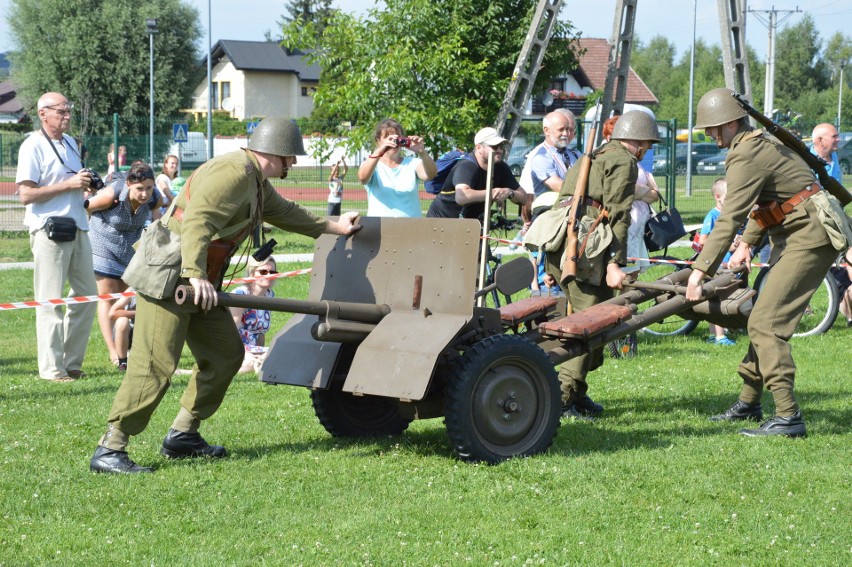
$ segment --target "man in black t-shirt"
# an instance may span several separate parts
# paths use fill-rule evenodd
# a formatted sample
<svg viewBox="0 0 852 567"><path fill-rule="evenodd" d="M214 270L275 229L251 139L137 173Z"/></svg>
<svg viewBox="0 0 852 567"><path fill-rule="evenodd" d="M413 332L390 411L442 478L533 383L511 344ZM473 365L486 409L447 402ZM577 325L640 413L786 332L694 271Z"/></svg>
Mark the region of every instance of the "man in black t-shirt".
<svg viewBox="0 0 852 567"><path fill-rule="evenodd" d="M519 205L525 204L527 199L526 193L519 185L509 167L502 159L506 140L493 128L488 127L481 130L475 136L475 149L470 154L458 160L445 181L442 191L432 202L426 216L436 218L480 218L484 211L485 193L487 177L488 153L494 151L494 166L491 196L492 202L498 205L508 200Z"/></svg>

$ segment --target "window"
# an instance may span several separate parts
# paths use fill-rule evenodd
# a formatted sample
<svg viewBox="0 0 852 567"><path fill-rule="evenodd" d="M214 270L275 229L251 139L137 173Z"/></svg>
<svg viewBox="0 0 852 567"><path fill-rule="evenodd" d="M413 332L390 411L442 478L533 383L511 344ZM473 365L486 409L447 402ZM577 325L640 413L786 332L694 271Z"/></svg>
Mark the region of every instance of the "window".
<svg viewBox="0 0 852 567"><path fill-rule="evenodd" d="M212 82L213 96L212 107L214 110L222 108L221 104L223 100L231 96L230 85L230 81L225 82Z"/></svg>
<svg viewBox="0 0 852 567"><path fill-rule="evenodd" d="M230 84L229 80L228 82L222 82L221 85L221 95L220 100L223 100L230 97L231 95Z"/></svg>

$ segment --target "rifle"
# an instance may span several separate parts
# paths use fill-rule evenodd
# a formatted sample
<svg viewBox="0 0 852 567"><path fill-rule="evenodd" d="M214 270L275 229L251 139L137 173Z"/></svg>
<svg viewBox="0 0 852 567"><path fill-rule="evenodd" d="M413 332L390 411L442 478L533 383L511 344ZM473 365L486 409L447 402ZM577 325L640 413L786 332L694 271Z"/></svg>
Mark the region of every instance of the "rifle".
<svg viewBox="0 0 852 567"><path fill-rule="evenodd" d="M592 160L591 155L600 117L601 102L598 98L594 119L586 143L585 152L578 162L574 167L579 167L580 172L576 183L568 219L566 239L565 261L562 266L561 281L572 281L576 276L578 257L578 235L579 221L578 214L582 203L585 199Z"/></svg>
<svg viewBox="0 0 852 567"><path fill-rule="evenodd" d="M754 108L737 93L731 93L737 102L745 111L765 128L767 132L773 135L787 147L799 155L816 174L822 187L839 200L843 207L852 201L852 194L839 182L828 174L825 161L820 157L814 154L798 139L788 131Z"/></svg>

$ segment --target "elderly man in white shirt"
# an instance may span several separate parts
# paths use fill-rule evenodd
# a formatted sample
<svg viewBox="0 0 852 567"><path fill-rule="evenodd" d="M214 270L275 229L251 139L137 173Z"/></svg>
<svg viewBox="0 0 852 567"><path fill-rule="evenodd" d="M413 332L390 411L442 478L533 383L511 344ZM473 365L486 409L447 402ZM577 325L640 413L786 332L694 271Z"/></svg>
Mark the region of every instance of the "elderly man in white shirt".
<svg viewBox="0 0 852 567"><path fill-rule="evenodd" d="M34 276L35 299L42 300L62 297L66 281L71 285L70 296L93 295L97 293L93 267L92 252L88 237L88 219L84 206L84 194L92 184L92 174L86 171L74 139L65 134L69 129L73 105L61 93L47 92L39 98L37 105L41 128L27 137L20 148L16 179L19 199L26 207L24 222L30 234L30 243L35 263ZM36 308L36 322L39 376L43 379L56 382L69 382L83 376L82 366L96 308L96 303L82 303L63 306ZM65 219L66 230L48 234L51 217Z"/></svg>

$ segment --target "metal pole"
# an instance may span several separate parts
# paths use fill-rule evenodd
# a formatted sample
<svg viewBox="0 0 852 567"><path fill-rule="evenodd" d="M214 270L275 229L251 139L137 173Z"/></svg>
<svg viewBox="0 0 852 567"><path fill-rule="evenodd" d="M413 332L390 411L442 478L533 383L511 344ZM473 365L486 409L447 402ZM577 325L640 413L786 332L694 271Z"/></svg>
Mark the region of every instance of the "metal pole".
<svg viewBox="0 0 852 567"><path fill-rule="evenodd" d="M153 168L154 162L154 69L154 34L158 33L156 18L148 18L146 21L146 31L149 35L149 42L150 64L149 70L150 76L149 101L149 163ZM116 160L116 168L118 169L119 165Z"/></svg>
<svg viewBox="0 0 852 567"><path fill-rule="evenodd" d="M149 112L149 163L153 168L154 140L154 70L153 47L153 34L149 34L150 46L150 80L149 101L150 105Z"/></svg>
<svg viewBox="0 0 852 567"><path fill-rule="evenodd" d="M841 130L842 117L842 101L843 83L843 79L845 63L840 63L840 79L838 101L838 105L836 125L838 132Z"/></svg>
<svg viewBox="0 0 852 567"><path fill-rule="evenodd" d="M213 137L212 114L213 95L212 94L212 32L212 19L211 0L208 0L208 46L207 69L208 96L207 115L207 146L208 152L207 159L213 159Z"/></svg>
<svg viewBox="0 0 852 567"><path fill-rule="evenodd" d="M697 0L694 0L693 23L693 33L690 65L689 94L687 156L686 187L685 197L692 197L692 159L693 137L693 124L694 76L697 21ZM676 158L675 161L669 162L675 164L674 166L676 171Z"/></svg>

